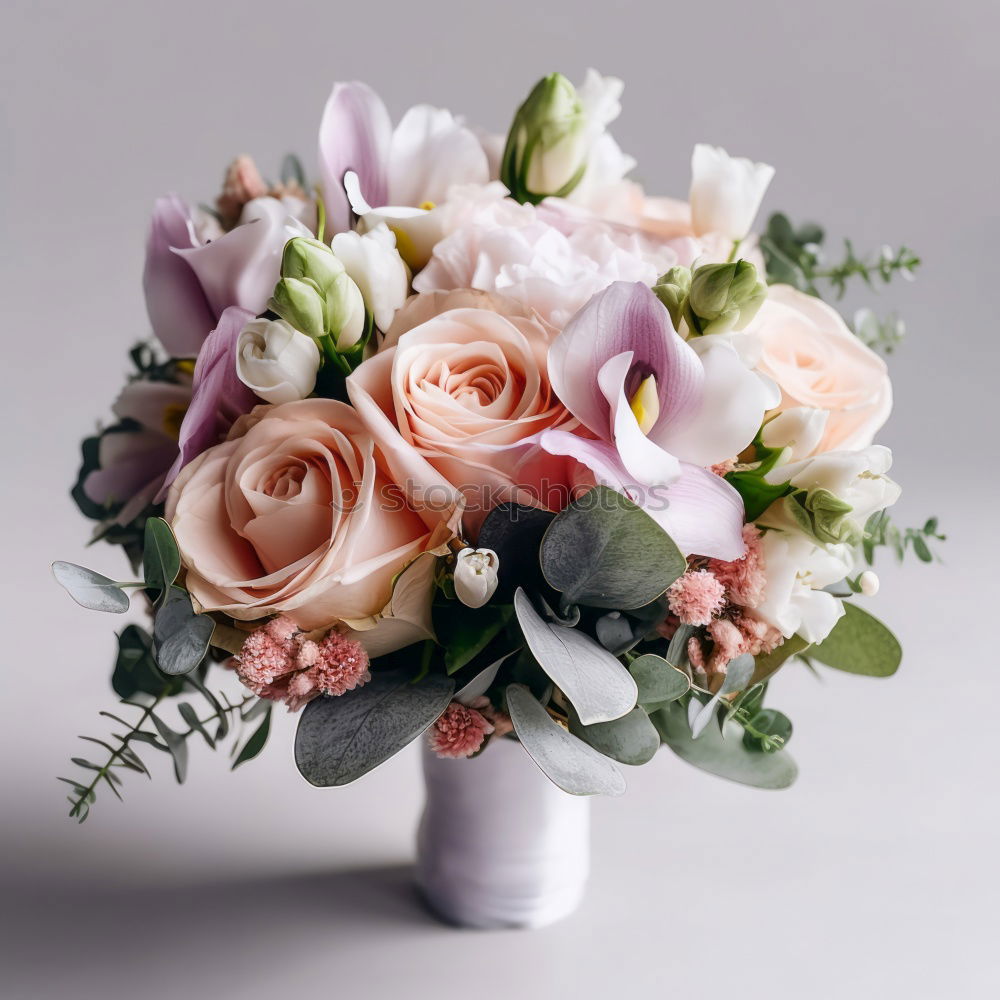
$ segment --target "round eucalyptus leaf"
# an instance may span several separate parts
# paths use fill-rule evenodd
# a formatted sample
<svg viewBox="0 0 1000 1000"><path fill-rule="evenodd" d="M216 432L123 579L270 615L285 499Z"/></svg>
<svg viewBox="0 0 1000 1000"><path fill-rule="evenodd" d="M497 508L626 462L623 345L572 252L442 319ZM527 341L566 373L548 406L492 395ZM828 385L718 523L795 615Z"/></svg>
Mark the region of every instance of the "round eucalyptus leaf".
<svg viewBox="0 0 1000 1000"><path fill-rule="evenodd" d="M454 680L439 674L430 674L416 684L410 671L372 671L372 679L363 686L338 697L320 697L310 702L301 713L295 739L295 761L300 772L311 784L322 787L343 785L355 780L396 754L430 727L447 708L454 690Z"/></svg>
<svg viewBox="0 0 1000 1000"><path fill-rule="evenodd" d="M527 753L549 779L566 792L576 795L605 794L615 796L625 792L624 778L614 762L565 730L552 719L544 708L524 685L514 684L506 688L507 707L517 735Z"/></svg>
<svg viewBox="0 0 1000 1000"><path fill-rule="evenodd" d="M638 704L645 706L666 703L682 697L690 688L690 681L685 673L677 669L665 659L654 654L645 654L632 661L628 668L637 684L638 690Z"/></svg>
<svg viewBox="0 0 1000 1000"><path fill-rule="evenodd" d="M853 603L845 602L844 607L845 613L825 640L810 648L809 657L836 669L851 673L879 677L891 676L899 667L902 657L901 645L891 631L880 621Z"/></svg>
<svg viewBox="0 0 1000 1000"><path fill-rule="evenodd" d="M56 579L78 604L87 609L110 613L123 613L129 609L129 597L113 580L84 567L64 561L57 561L52 564L52 572Z"/></svg>
<svg viewBox="0 0 1000 1000"><path fill-rule="evenodd" d="M215 626L213 619L206 615L194 613L188 593L176 587L171 587L164 603L157 612L154 621L154 640L158 668L165 674L172 676L188 674L200 664L206 654Z"/></svg>
<svg viewBox="0 0 1000 1000"><path fill-rule="evenodd" d="M570 732L604 755L626 765L641 765L650 761L660 747L660 736L643 708L637 707L624 716L613 721L586 726L582 725L577 718L570 717Z"/></svg>
<svg viewBox="0 0 1000 1000"><path fill-rule="evenodd" d="M542 571L548 583L563 594L567 602L593 607L620 610L637 609L654 601L686 570L686 560L672 540L652 518L629 499L607 487L598 486L570 504L556 516L545 533L540 550Z"/></svg>

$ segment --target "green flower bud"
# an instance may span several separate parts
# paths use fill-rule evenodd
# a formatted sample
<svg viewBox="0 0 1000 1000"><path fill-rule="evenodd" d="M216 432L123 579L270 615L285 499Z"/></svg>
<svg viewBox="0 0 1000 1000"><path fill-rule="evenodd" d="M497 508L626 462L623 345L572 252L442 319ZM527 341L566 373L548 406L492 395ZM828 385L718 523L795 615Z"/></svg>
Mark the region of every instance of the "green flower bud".
<svg viewBox="0 0 1000 1000"><path fill-rule="evenodd" d="M560 73L553 73L540 80L516 113L509 132L501 166L501 179L516 200L536 204L548 196L566 196L576 187L586 170L589 147L586 113L573 85Z"/></svg>
<svg viewBox="0 0 1000 1000"><path fill-rule="evenodd" d="M673 267L658 279L652 290L668 310L675 330L680 331L682 320L691 286L692 278L691 271L685 267Z"/></svg>
<svg viewBox="0 0 1000 1000"><path fill-rule="evenodd" d="M344 266L334 254L331 248L322 242L307 237L294 237L286 243L282 257L281 274L283 278L308 279L314 282L319 290L325 292L331 283L345 272Z"/></svg>
<svg viewBox="0 0 1000 1000"><path fill-rule="evenodd" d="M853 510L853 506L823 487L809 491L800 490L784 498L787 511L803 532L811 535L823 544L852 543L856 541L856 528L848 517Z"/></svg>
<svg viewBox="0 0 1000 1000"><path fill-rule="evenodd" d="M742 329L753 319L767 295L767 285L758 280L756 269L751 262L743 259L727 263L703 265L693 272L685 316L693 332L701 334L723 333Z"/></svg>
<svg viewBox="0 0 1000 1000"><path fill-rule="evenodd" d="M326 340L326 350L343 353L354 349L364 337L369 326L363 297L359 288L347 273L343 264L326 244L310 238L297 237L287 241L282 256L281 274L268 307L294 327L319 341Z"/></svg>
<svg viewBox="0 0 1000 1000"><path fill-rule="evenodd" d="M325 297L311 280L288 277L278 281L268 307L282 319L298 330L317 340L326 335Z"/></svg>

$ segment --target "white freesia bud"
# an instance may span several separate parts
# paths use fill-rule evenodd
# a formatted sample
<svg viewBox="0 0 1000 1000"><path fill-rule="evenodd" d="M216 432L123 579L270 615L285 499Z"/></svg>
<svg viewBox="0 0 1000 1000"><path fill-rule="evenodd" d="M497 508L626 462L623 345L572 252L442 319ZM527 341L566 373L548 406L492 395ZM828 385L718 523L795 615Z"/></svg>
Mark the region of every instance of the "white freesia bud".
<svg viewBox="0 0 1000 1000"><path fill-rule="evenodd" d="M880 587L880 580L876 573L870 570L862 573L858 579L858 586L862 595L869 597L875 596L878 592Z"/></svg>
<svg viewBox="0 0 1000 1000"><path fill-rule="evenodd" d="M692 158L692 181L690 191L692 226L697 236L715 232L735 241L744 239L748 235L767 188L775 172L773 167L741 158L730 157L723 149L703 144L696 144Z"/></svg>
<svg viewBox="0 0 1000 1000"><path fill-rule="evenodd" d="M320 362L320 353L315 341L283 320L256 319L248 323L241 332L237 341L236 360L237 372L239 379L261 398L270 403L277 404L303 399L309 396L313 391Z"/></svg>
<svg viewBox="0 0 1000 1000"><path fill-rule="evenodd" d="M783 411L764 425L761 435L762 444L769 448L785 449L777 464L781 465L802 460L810 455L815 451L823 437L829 416L829 411L808 407L793 407Z"/></svg>
<svg viewBox="0 0 1000 1000"><path fill-rule="evenodd" d="M348 275L359 288L367 308L372 314L375 326L384 331L388 329L396 312L406 299L409 291L409 273L396 247L396 237L384 223L375 226L363 235L352 231L339 233L333 238L331 246L335 255L342 263Z"/></svg>
<svg viewBox="0 0 1000 1000"><path fill-rule="evenodd" d="M477 549L465 548L457 554L454 580L456 595L463 604L473 609L481 607L487 603L497 589L499 560L497 554L493 550L484 548Z"/></svg>

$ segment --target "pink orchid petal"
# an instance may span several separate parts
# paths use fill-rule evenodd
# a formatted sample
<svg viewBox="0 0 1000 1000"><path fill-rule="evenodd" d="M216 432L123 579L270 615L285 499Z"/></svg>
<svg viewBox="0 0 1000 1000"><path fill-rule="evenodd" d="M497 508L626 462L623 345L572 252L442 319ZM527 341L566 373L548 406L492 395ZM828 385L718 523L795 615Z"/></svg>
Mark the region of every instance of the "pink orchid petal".
<svg viewBox="0 0 1000 1000"><path fill-rule="evenodd" d="M674 456L665 451L647 437L640 428L625 393L625 381L633 363L633 352L625 352L607 361L598 372L598 383L602 392L612 409L613 419L613 439L623 466L636 481L652 486L669 484L680 476L680 464Z"/></svg>
<svg viewBox="0 0 1000 1000"><path fill-rule="evenodd" d="M772 385L748 368L730 344L714 336L700 338L696 343L697 358L705 373L703 397L699 409L688 419L654 427L649 436L661 447L685 461L701 466L709 466L733 458L750 444L761 425L765 411L776 403Z"/></svg>
<svg viewBox="0 0 1000 1000"><path fill-rule="evenodd" d="M722 478L701 467L681 462L681 477L652 502L644 503L644 508L664 528L684 554L731 561L741 558L746 548L743 538L744 506L739 493ZM664 495L667 503L663 505Z"/></svg>
<svg viewBox="0 0 1000 1000"><path fill-rule="evenodd" d="M596 393L599 371L606 362L620 354L631 351L633 355L633 369L642 376L655 375L661 412L651 434L675 420L687 420L700 403L703 378L703 369L696 354L672 328L667 311L648 287L640 282L616 281L594 296L570 321L553 343L549 357L549 375L554 389L562 402L591 431L603 438L608 438L612 417L609 403Z"/></svg>
<svg viewBox="0 0 1000 1000"><path fill-rule="evenodd" d="M186 261L174 253L174 249L192 249L199 245L193 233L190 208L178 196L171 194L156 200L146 248L143 282L147 310L154 334L172 357L195 357L215 323L215 317L198 277Z"/></svg>
<svg viewBox="0 0 1000 1000"><path fill-rule="evenodd" d="M184 466L204 451L216 444L237 417L250 411L258 400L253 392L239 380L236 369L236 344L243 327L254 318L254 313L232 305L224 311L217 326L206 340L195 367L192 400L181 425L179 439L179 452L156 498L157 503L162 501L170 485Z"/></svg>
<svg viewBox="0 0 1000 1000"><path fill-rule="evenodd" d="M351 207L343 186L344 173L351 170L357 174L361 193L369 204L376 207L388 204L387 162L392 133L391 121L385 105L376 93L365 84L357 82L336 83L324 110L319 132L319 162L328 226L326 236L351 229Z"/></svg>

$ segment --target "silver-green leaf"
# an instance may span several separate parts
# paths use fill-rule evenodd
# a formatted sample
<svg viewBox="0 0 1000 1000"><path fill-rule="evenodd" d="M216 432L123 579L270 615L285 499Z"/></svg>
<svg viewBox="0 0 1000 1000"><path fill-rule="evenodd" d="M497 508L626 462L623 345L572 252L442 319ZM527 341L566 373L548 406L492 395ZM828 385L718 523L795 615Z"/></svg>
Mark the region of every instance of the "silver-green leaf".
<svg viewBox="0 0 1000 1000"><path fill-rule="evenodd" d="M639 704L645 706L657 705L676 700L684 695L690 689L690 681L686 674L661 657L654 654L644 654L631 662L628 669L637 683Z"/></svg>
<svg viewBox="0 0 1000 1000"><path fill-rule="evenodd" d="M172 676L188 674L200 664L207 652L215 624L209 616L195 613L191 605L190 596L184 591L172 586L154 621L154 640L158 667L165 674Z"/></svg>
<svg viewBox="0 0 1000 1000"><path fill-rule="evenodd" d="M506 688L507 707L517 735L527 753L549 779L566 792L576 795L605 794L615 796L625 792L625 779L614 762L562 728L548 714L525 685L515 684Z"/></svg>
<svg viewBox="0 0 1000 1000"><path fill-rule="evenodd" d="M518 621L532 654L545 672L571 701L584 725L610 721L626 714L635 706L638 692L635 680L619 660L587 635L579 630L547 622L536 612L525 592L519 588L515 594L514 605Z"/></svg>
<svg viewBox="0 0 1000 1000"><path fill-rule="evenodd" d="M151 517L146 520L144 531L143 564L144 578L147 587L163 595L174 582L180 570L181 563L179 551L171 529L163 518Z"/></svg>
<svg viewBox="0 0 1000 1000"><path fill-rule="evenodd" d="M869 676L886 677L896 673L902 658L901 646L891 631L880 621L853 603L844 602L845 613L825 640L809 649L808 657L841 671Z"/></svg>
<svg viewBox="0 0 1000 1000"><path fill-rule="evenodd" d="M128 595L113 580L86 568L69 562L57 561L52 564L52 572L56 579L79 605L90 610L120 614L128 610L130 604Z"/></svg>

